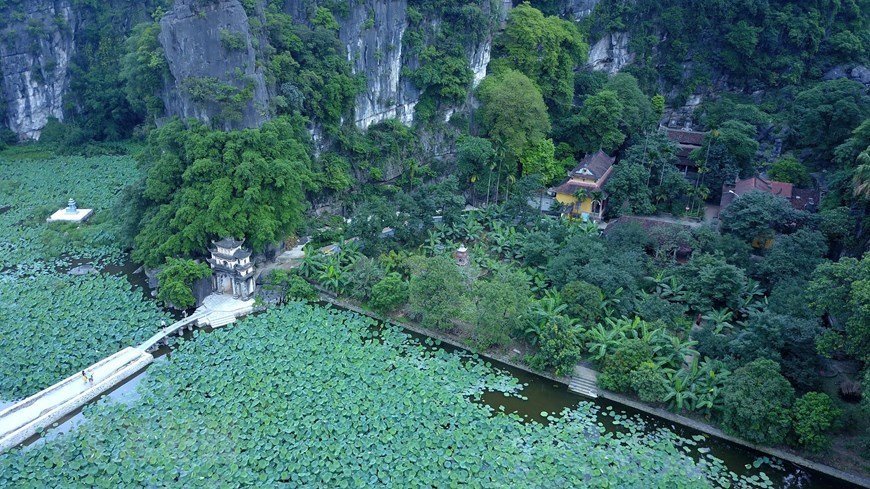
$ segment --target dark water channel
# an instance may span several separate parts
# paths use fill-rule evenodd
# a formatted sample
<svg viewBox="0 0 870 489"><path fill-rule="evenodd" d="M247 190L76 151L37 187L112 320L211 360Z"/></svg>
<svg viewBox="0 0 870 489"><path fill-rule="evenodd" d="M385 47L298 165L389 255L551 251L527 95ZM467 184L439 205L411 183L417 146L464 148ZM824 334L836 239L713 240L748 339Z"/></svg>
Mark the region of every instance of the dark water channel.
<svg viewBox="0 0 870 489"><path fill-rule="evenodd" d="M590 402L599 407L598 421L610 432L626 430L613 422L613 413L634 417L642 423L647 434L659 429L672 430L682 438L700 440L697 445L689 448L688 455L697 461L708 454L723 461L730 471L740 475L757 473L761 469L773 481L774 487L809 489L847 488L858 487L852 484L785 461L774 461L782 470L763 465L760 469L752 468L752 464L762 458L766 458L765 454L721 440L621 404L602 399L591 399L569 391L566 385L483 356L475 356L470 351L437 341L430 347L458 353L469 359L480 358L516 378L524 388L518 393L526 399L495 392L486 392L480 401L491 407L495 415L502 409L507 413L515 413L528 422L549 423L543 413L557 417L565 408L574 408L581 402ZM137 387L147 373L147 367L91 402L106 398L116 402L131 402L138 397ZM44 433L28 440L23 444L34 446L68 432L86 420L79 409L65 417ZM141 289L144 297L151 300L147 277L142 273L134 273L138 268L130 262L120 266L106 266L101 269L103 273L123 275L136 287ZM164 346L154 352L155 362L171 361L172 346ZM428 345L433 339L413 331L402 330L421 344ZM200 334L212 332L212 327L200 328ZM186 331L183 338L192 340L193 332ZM180 319L181 310L172 314ZM342 309L330 304L334 309Z"/></svg>
<svg viewBox="0 0 870 489"><path fill-rule="evenodd" d="M436 340L434 347L461 354L469 359L479 358L490 363L494 368L508 373L517 379L523 387L519 394L525 398L506 396L500 392L487 392L482 397L482 402L492 408L495 416L503 407L505 413L515 413L528 422L550 423L542 413L546 412L550 416L559 416L564 409L576 407L580 402L590 402L599 408L598 422L602 424L608 432L625 432L626 428L614 423L613 414L634 417L643 424L645 434L661 429L670 430L682 438L692 440L703 438L694 446L690 446L687 454L697 461L708 454L722 461L729 470L739 475L753 475L763 470L777 488L808 489L858 488L853 484L789 462L776 459L765 454L697 431L619 403L602 398L592 399L570 391L567 386L542 376L503 363L482 355L475 355L468 350L445 343ZM404 332L424 344L429 337L403 328ZM759 459L772 461L778 468L774 468L766 464L757 469L752 466ZM338 310L342 308L330 305Z"/></svg>

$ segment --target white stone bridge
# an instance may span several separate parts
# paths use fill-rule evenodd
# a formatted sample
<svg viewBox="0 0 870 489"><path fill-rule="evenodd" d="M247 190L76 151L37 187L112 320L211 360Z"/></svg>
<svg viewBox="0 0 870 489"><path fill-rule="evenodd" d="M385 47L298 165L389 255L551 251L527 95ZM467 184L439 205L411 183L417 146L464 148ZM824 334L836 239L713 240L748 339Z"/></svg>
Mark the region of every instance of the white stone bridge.
<svg viewBox="0 0 870 489"><path fill-rule="evenodd" d="M239 301L225 295L213 295L206 298L203 304L193 315L169 325L138 346L126 348L84 369L95 378L93 385L85 382L79 372L47 388L0 411L0 453L19 445L39 432L125 380L133 376L151 363L154 358L151 353L171 336L181 334L184 330L199 326L219 327L234 322L237 318L253 311L253 301Z"/></svg>

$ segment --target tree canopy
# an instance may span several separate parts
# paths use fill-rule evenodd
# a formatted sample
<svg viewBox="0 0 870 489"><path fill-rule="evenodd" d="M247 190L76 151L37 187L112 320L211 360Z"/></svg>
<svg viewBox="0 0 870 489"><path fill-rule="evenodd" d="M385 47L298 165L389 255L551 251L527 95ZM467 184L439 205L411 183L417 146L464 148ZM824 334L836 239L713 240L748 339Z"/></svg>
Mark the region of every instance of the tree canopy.
<svg viewBox="0 0 870 489"><path fill-rule="evenodd" d="M135 239L134 259L150 266L160 265L166 257L181 255L194 256L203 254L211 239L228 236L246 239L247 244L257 251L291 234L299 225L306 205L304 190L312 184L312 175L305 141L307 137L300 119L279 118L265 124L262 128L233 132L211 131L201 123L174 121L151 133L147 150L142 155L139 161L149 169L142 194L141 229Z"/></svg>
<svg viewBox="0 0 870 489"><path fill-rule="evenodd" d="M588 48L575 24L554 16L546 17L526 1L509 11L507 24L503 33L496 41L496 49L503 51L502 61L512 68L520 71L533 80L541 92L545 101L552 107L569 107L573 101L574 89L574 68L585 60Z"/></svg>
<svg viewBox="0 0 870 489"><path fill-rule="evenodd" d="M550 130L550 123L546 105L540 91L528 77L519 71L509 69L488 76L480 83L478 94L482 104L478 116L483 129L503 156L519 157L529 146L539 143Z"/></svg>

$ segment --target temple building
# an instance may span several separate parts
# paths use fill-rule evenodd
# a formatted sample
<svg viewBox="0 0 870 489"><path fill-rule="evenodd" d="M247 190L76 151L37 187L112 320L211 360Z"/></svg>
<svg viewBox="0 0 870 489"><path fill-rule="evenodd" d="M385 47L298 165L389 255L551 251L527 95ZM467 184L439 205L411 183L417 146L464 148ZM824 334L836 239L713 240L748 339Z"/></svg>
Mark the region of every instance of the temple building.
<svg viewBox="0 0 870 489"><path fill-rule="evenodd" d="M254 268L251 259L251 251L242 247L244 241L231 238L225 238L219 241L213 241L214 248L209 250L211 254L211 258L207 260L213 270L213 288L216 293L226 293L243 300L249 300L254 294L256 286L254 279Z"/></svg>
<svg viewBox="0 0 870 489"><path fill-rule="evenodd" d="M574 217L580 217L585 221L591 218L595 220L601 219L606 205L606 194L603 190L604 185L613 171L614 158L600 150L595 153L586 156L573 171L569 173L568 179L558 186L550 189L550 193L555 196L557 202L567 207L568 214Z"/></svg>

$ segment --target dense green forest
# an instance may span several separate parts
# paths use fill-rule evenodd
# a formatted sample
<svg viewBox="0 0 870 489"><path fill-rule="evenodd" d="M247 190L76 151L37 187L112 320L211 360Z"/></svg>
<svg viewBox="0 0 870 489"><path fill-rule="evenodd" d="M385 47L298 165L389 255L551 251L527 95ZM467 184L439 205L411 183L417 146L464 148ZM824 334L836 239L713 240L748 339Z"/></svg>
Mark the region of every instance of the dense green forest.
<svg viewBox="0 0 870 489"><path fill-rule="evenodd" d="M269 92L268 121L259 127L225 132L213 124L239 118L252 93L214 80L189 78L183 86L196 100L218 104L220 111L211 121L166 119L162 96L169 69L159 38L161 17L173 6L168 2L75 2L93 20L79 33L64 122L50 121L37 144L59 155L97 155L134 153L142 177L126 186L118 236L135 261L153 269L203 257L210 240L228 235L243 238L259 254L293 236L313 237L302 267L265 278L265 285L287 297L314 298L313 284L380 313L454 335L475 349L507 355L536 369L569 376L578 362L589 362L600 371L598 386L713 423L753 443L794 446L850 470L870 473L870 254L870 93L862 81L826 75L836 67L849 69L870 63L870 2L861 0L799 2L603 0L582 20L560 18L560 0L517 3L500 26L497 5L488 1L410 0L402 43L402 74L420 93L410 126L390 119L360 130L353 122L356 99L372 82L353 70L339 33L352 8L344 1L306 3L307 19L292 18L281 1L242 1L251 25L251 39L222 36L222 49L234 50L253 40ZM607 230L530 206L588 155L601 149L619 159L602 191L607 198ZM705 205L718 205L724 184L758 175L823 192L815 210L796 210L787 199L766 192L748 192L723 209L716 224L703 221ZM707 135L691 156L697 175L689 180L677 169L678 147L658 127L695 95L703 100L690 114L691 127ZM587 66L590 46L612 32L627 32L633 61L612 76ZM476 86L468 58L475 45L492 38L487 76ZM675 223L646 227L625 217L656 214ZM166 303L190 303L187 286L160 296ZM451 255L461 245L468 247L472 264L459 268ZM336 242L341 252L327 256L316 249ZM7 0L0 8L20 13L21 3ZM25 151L32 142L5 151Z"/></svg>

